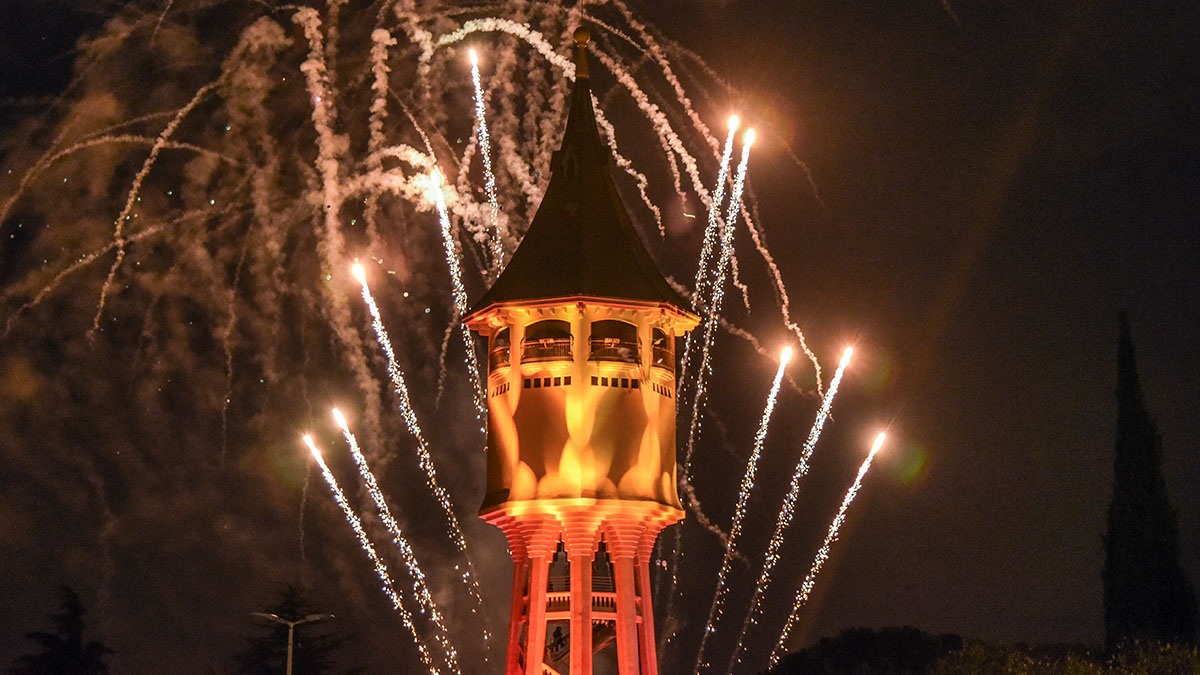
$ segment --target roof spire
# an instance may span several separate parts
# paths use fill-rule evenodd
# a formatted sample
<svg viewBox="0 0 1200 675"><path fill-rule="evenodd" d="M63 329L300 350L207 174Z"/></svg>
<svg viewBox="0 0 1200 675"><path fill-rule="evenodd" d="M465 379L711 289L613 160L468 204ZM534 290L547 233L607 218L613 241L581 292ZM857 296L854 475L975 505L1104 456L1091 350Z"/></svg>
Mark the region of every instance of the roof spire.
<svg viewBox="0 0 1200 675"><path fill-rule="evenodd" d="M580 26L574 30L573 36L576 43L574 57L576 68L576 77L585 79L589 78L588 61L586 53L586 46L590 39L590 32L585 26Z"/></svg>

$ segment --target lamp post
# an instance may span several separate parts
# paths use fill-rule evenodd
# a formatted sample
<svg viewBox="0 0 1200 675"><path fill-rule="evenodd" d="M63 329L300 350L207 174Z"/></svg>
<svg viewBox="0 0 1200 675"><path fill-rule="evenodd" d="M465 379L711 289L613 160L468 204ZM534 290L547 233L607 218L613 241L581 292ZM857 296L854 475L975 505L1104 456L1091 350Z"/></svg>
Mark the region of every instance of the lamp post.
<svg viewBox="0 0 1200 675"><path fill-rule="evenodd" d="M288 641L286 667L286 675L292 675L293 657L293 648L294 628L298 625L333 618L333 614L311 614L297 620L292 621L284 619L276 614L272 613L252 612L252 616L263 618L278 623L288 626Z"/></svg>

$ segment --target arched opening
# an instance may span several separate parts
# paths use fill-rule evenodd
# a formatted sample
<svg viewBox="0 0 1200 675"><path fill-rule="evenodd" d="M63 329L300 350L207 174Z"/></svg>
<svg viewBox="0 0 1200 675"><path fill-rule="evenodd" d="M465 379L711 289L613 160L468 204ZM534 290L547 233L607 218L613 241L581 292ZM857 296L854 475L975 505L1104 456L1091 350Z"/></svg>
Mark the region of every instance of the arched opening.
<svg viewBox="0 0 1200 675"><path fill-rule="evenodd" d="M568 360L572 358L571 341L571 331L569 322L561 320L542 320L527 326L522 351L522 361Z"/></svg>
<svg viewBox="0 0 1200 675"><path fill-rule="evenodd" d="M504 328L492 335L491 346L489 352L489 370L493 370L510 365L510 332L508 328Z"/></svg>
<svg viewBox="0 0 1200 675"><path fill-rule="evenodd" d="M674 341L669 337L667 333L655 327L652 331L652 365L669 370L673 372L675 367L674 352Z"/></svg>
<svg viewBox="0 0 1200 675"><path fill-rule="evenodd" d="M589 361L611 361L631 363L639 363L639 355L636 326L627 322L616 320L602 320L591 323L591 331Z"/></svg>

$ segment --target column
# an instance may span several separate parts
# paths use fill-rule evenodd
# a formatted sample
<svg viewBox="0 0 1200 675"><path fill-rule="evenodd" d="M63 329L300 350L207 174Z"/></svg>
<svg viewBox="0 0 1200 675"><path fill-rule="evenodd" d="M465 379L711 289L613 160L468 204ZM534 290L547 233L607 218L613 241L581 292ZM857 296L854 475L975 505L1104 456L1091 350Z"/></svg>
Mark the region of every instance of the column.
<svg viewBox="0 0 1200 675"><path fill-rule="evenodd" d="M650 591L651 587L649 568L655 541L662 523L652 521L642 533L639 543L635 564L638 582L638 594L642 620L640 628L641 640L641 675L657 675L656 639L654 625L654 609Z"/></svg>
<svg viewBox="0 0 1200 675"><path fill-rule="evenodd" d="M624 675L637 675L640 671L638 642L635 561L641 532L645 525L635 519L631 522L615 522L610 519L605 530L606 544L613 566L616 597L616 636L619 674Z"/></svg>
<svg viewBox="0 0 1200 675"><path fill-rule="evenodd" d="M528 618L527 592L530 568L529 560L523 553L519 554L515 548L513 554L513 586L511 602L508 641L505 671L506 675L520 675L522 671L519 662L521 647L520 643L522 623L527 622Z"/></svg>
<svg viewBox="0 0 1200 675"><path fill-rule="evenodd" d="M528 623L526 632L525 659L525 675L542 675L544 660L546 637L546 597L549 565L557 540L557 528L555 522L543 518L526 524L526 542L529 558Z"/></svg>
<svg viewBox="0 0 1200 675"><path fill-rule="evenodd" d="M598 540L600 517L584 505L559 515L563 522L563 540L570 566L570 675L592 675L592 565Z"/></svg>

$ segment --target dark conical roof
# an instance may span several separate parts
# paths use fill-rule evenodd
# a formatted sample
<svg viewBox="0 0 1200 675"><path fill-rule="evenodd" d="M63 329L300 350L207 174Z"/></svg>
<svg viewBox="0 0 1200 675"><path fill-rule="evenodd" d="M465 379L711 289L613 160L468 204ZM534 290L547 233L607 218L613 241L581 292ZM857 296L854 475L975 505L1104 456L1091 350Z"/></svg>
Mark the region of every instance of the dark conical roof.
<svg viewBox="0 0 1200 675"><path fill-rule="evenodd" d="M577 48L577 76L574 83L565 134L561 146L552 159L550 180L542 201L525 236L505 270L471 310L470 315L499 303L583 296L668 304L682 310L691 306L673 290L656 267L642 243L619 196L611 172L611 156L597 128L582 43Z"/></svg>

